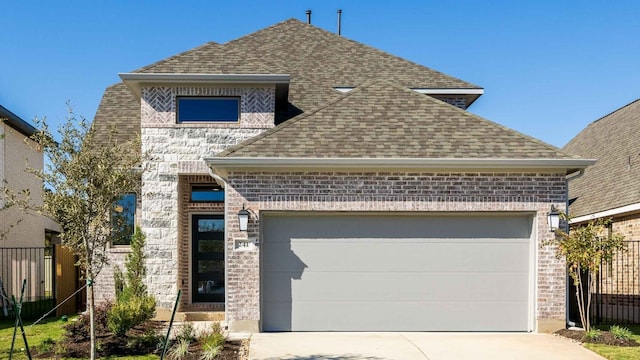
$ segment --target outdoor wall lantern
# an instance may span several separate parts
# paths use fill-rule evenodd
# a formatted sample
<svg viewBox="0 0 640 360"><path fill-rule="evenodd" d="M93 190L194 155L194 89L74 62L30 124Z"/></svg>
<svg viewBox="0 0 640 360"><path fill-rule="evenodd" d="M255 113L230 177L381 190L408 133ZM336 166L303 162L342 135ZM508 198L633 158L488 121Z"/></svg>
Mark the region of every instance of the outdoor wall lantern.
<svg viewBox="0 0 640 360"><path fill-rule="evenodd" d="M239 226L240 231L247 231L248 227L248 222L250 213L245 208L243 204L243 209L238 212Z"/></svg>
<svg viewBox="0 0 640 360"><path fill-rule="evenodd" d="M560 218L560 212L556 209L554 205L552 205L549 213L547 213L548 222L549 228L550 226L550 231L555 231L559 228Z"/></svg>

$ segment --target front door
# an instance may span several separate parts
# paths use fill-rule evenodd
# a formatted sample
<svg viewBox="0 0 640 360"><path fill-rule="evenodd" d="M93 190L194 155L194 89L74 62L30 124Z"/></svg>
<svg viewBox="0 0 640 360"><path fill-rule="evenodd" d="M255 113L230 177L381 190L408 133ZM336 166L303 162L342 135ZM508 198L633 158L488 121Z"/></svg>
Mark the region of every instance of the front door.
<svg viewBox="0 0 640 360"><path fill-rule="evenodd" d="M225 302L225 262L224 241L225 227L223 215L192 215L192 302Z"/></svg>

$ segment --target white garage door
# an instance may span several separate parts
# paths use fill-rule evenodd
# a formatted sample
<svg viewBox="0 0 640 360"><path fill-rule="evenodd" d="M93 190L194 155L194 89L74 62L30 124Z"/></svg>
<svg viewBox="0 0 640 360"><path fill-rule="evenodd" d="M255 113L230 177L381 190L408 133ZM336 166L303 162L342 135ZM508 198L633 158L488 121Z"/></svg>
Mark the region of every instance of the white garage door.
<svg viewBox="0 0 640 360"><path fill-rule="evenodd" d="M463 213L435 215L379 214L266 213L261 216L263 236L261 269L262 331L532 331L530 323L531 297L530 261L533 216L529 214Z"/></svg>

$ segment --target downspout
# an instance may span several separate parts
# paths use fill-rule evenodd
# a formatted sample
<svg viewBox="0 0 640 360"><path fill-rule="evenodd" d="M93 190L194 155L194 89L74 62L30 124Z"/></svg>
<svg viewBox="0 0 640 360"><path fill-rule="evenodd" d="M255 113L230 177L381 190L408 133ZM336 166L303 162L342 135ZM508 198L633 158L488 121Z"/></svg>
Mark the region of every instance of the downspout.
<svg viewBox="0 0 640 360"><path fill-rule="evenodd" d="M566 280L566 301L565 299L566 307L565 311L566 325L569 327L575 327L576 323L570 320L569 316L570 314L569 293L571 280L567 269ZM570 176L565 176L565 189L566 193L565 200L565 213L569 216L569 182L583 176L584 172L584 169L580 169L576 175ZM570 230L568 218L565 225L565 230L568 235Z"/></svg>
<svg viewBox="0 0 640 360"><path fill-rule="evenodd" d="M213 169L207 165L208 172L210 176L214 179L217 184L222 187L225 191L224 211L225 227L224 238L226 243L228 237L228 229L227 222L228 204L226 198L226 189L228 184L226 180L220 176L214 173ZM229 327L229 319L227 315L228 303L228 288L227 290L228 282L228 270L227 251L225 251L225 304L224 309L226 328L227 330Z"/></svg>

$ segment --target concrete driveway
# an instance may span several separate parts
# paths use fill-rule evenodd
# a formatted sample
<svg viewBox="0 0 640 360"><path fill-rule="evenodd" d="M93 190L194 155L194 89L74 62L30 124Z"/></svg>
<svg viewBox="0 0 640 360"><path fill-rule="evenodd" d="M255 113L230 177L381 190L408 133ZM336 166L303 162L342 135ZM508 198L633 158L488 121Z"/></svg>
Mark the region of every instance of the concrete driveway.
<svg viewBox="0 0 640 360"><path fill-rule="evenodd" d="M393 359L404 360L480 360L484 359L499 360L503 359L534 360L562 360L569 359L592 360L604 360L600 356L567 339L548 334L478 333L256 333L251 336L249 360L309 360L313 359L324 360L389 360Z"/></svg>

